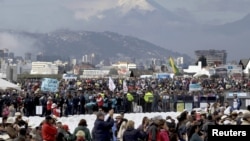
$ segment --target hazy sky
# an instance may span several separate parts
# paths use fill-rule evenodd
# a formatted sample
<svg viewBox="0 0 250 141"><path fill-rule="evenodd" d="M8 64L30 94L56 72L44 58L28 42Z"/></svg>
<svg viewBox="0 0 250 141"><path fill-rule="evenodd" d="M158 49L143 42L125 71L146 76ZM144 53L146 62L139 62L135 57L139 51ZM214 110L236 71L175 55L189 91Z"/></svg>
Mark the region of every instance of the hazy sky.
<svg viewBox="0 0 250 141"><path fill-rule="evenodd" d="M147 10L152 10L153 7L149 5L140 5L143 0L0 0L0 29L13 29L36 32L48 32L63 28L67 29L82 30L87 30L84 25L87 23L91 23L94 18L101 19L106 17L103 13L111 9L118 8L125 1L127 2L127 6L122 8L121 10L123 14L135 7L131 7L132 4L140 9ZM205 25L216 25L236 21L250 13L250 0L147 0L157 2L168 10L183 17L187 17L197 23ZM177 52L183 49L176 47ZM188 53L193 52L191 46ZM231 53L236 49L230 49Z"/></svg>

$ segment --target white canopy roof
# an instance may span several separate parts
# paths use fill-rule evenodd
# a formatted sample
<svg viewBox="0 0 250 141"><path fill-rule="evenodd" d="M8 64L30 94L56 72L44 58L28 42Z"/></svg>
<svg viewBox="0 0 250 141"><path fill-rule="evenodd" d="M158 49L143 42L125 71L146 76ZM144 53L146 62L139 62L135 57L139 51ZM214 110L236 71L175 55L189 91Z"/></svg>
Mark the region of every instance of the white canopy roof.
<svg viewBox="0 0 250 141"><path fill-rule="evenodd" d="M193 75L193 77L199 77L204 75L208 75L206 76L210 77L210 74L208 70L203 68L202 70Z"/></svg>
<svg viewBox="0 0 250 141"><path fill-rule="evenodd" d="M21 90L21 88L17 85L5 80L0 78L0 89L4 90L8 89L12 89Z"/></svg>

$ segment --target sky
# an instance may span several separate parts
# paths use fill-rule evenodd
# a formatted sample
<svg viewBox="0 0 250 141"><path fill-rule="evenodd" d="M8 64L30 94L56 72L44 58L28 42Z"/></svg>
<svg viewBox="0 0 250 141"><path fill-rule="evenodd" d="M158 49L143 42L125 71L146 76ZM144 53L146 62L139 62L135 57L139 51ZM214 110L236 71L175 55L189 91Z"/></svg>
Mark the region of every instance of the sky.
<svg viewBox="0 0 250 141"><path fill-rule="evenodd" d="M145 11L152 11L156 8L144 2L146 0L0 0L0 29L7 29L20 30L34 32L49 32L61 29L84 30L93 30L98 29L109 30L113 28L115 24L113 22L109 25L105 23L106 26L90 26L93 25L98 25L95 19L105 19L110 10L119 9L119 14L124 15L132 9L136 8ZM148 2L156 2L167 10L179 16L184 17L196 24L203 25L221 25L239 20L250 13L250 0L148 0ZM187 49L183 51L183 47L174 47L173 50L180 51L193 55L192 53L197 48L191 48L196 44L190 44ZM158 43L158 40L150 39L154 37L141 37L154 43ZM0 34L0 45L7 44L2 42L5 37ZM229 49L231 53L237 51L235 49L224 47L224 49ZM136 36L140 39L140 34L131 34ZM197 43L199 45L205 44L205 41ZM242 56L249 58L246 53ZM218 39L225 39L221 35ZM164 45L166 43L159 43L160 46ZM222 45L226 46L228 45L220 42ZM111 12L111 14L116 14L116 12ZM171 46L175 46L174 41ZM180 46L182 44L176 44L176 46ZM179 39L173 37L170 39ZM125 35L130 33L124 32ZM175 35L179 37L179 34ZM232 56L231 59L235 59Z"/></svg>

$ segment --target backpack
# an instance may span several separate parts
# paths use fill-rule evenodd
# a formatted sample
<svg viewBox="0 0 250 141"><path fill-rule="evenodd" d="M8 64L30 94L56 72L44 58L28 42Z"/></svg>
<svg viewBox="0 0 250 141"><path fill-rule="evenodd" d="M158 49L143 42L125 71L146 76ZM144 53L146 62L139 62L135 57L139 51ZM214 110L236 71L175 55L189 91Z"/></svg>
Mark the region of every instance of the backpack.
<svg viewBox="0 0 250 141"><path fill-rule="evenodd" d="M64 135L66 136L64 137L66 141L75 141L75 136L72 134L68 132Z"/></svg>

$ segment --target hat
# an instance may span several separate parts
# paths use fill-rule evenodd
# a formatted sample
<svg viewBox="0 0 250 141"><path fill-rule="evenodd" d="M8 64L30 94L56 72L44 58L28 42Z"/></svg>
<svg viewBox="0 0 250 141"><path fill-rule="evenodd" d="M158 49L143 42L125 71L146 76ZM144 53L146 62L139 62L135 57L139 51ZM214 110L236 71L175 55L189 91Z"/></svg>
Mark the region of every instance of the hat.
<svg viewBox="0 0 250 141"><path fill-rule="evenodd" d="M53 103L51 107L52 109L57 107L57 104Z"/></svg>
<svg viewBox="0 0 250 141"><path fill-rule="evenodd" d="M52 99L51 95L50 97L49 95L48 99Z"/></svg>
<svg viewBox="0 0 250 141"><path fill-rule="evenodd" d="M85 137L85 133L83 131L79 130L76 134L77 137Z"/></svg>
<svg viewBox="0 0 250 141"><path fill-rule="evenodd" d="M65 124L62 126L65 131L69 131L69 129L68 125Z"/></svg>
<svg viewBox="0 0 250 141"><path fill-rule="evenodd" d="M243 116L244 119L250 118L250 111L249 113L248 111L244 113Z"/></svg>
<svg viewBox="0 0 250 141"><path fill-rule="evenodd" d="M15 116L18 117L16 116L21 116L21 113L19 112L15 112Z"/></svg>
<svg viewBox="0 0 250 141"><path fill-rule="evenodd" d="M225 115L224 115L220 118L223 120L227 118L229 116Z"/></svg>
<svg viewBox="0 0 250 141"><path fill-rule="evenodd" d="M117 119L121 119L122 117L122 115L120 114L115 117Z"/></svg>
<svg viewBox="0 0 250 141"><path fill-rule="evenodd" d="M12 117L8 117L6 123L13 124L14 124L15 121L14 120Z"/></svg>

